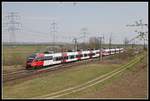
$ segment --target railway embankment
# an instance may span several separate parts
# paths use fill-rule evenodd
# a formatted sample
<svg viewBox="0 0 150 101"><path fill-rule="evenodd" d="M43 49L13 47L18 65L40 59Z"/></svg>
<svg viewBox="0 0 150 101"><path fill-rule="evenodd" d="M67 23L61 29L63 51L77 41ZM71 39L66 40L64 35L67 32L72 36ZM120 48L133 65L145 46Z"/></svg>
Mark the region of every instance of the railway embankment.
<svg viewBox="0 0 150 101"><path fill-rule="evenodd" d="M105 86L102 85L110 84L109 80L110 81L114 81L114 78L123 73L124 69L123 67L122 69L119 67L127 66L129 66L130 68L129 68L127 67L125 71L130 70L131 66L132 67L135 67L138 62L143 58L139 58L135 56L135 57L132 57L132 59L129 59L124 62L114 62L114 60L106 60L106 61L87 64L82 65L78 66L74 66L73 68L61 70L56 71L52 73L46 73L39 75L34 78L28 79L30 80L15 81L16 83L12 85L9 84L3 85L3 98L60 98L84 98L82 97L88 98L93 96L94 97L99 97L95 95ZM121 56L120 59L122 59ZM134 61L133 58L135 59ZM55 95L50 95L53 94ZM61 95L64 94L66 95Z"/></svg>

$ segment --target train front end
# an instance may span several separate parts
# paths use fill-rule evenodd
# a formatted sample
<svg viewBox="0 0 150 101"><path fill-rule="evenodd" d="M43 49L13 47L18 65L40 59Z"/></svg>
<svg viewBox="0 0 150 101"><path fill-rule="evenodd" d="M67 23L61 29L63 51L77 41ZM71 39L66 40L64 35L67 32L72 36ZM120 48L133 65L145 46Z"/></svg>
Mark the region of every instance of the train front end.
<svg viewBox="0 0 150 101"><path fill-rule="evenodd" d="M35 69L43 66L44 60L43 61L44 55L45 54L33 54L28 57L27 58L26 65L26 69Z"/></svg>
<svg viewBox="0 0 150 101"><path fill-rule="evenodd" d="M26 69L32 69L32 64L36 57L36 54L31 54L33 55L28 56L26 62Z"/></svg>

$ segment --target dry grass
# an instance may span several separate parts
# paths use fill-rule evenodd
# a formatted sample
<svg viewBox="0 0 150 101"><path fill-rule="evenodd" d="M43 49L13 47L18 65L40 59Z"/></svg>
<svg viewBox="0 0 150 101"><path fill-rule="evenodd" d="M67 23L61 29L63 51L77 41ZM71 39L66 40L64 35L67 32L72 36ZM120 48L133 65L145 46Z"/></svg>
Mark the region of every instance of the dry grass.
<svg viewBox="0 0 150 101"><path fill-rule="evenodd" d="M19 46L13 47L7 46L3 46L3 51L2 52L3 56L2 57L3 65L8 65L6 66L11 65L24 65L26 61L26 57L33 53L34 52L38 52L45 47L47 46Z"/></svg>
<svg viewBox="0 0 150 101"><path fill-rule="evenodd" d="M36 78L25 81L12 85L7 84L6 86L4 83L3 90L3 97L6 98L24 98L37 97L45 94L49 94L49 93L70 87L81 84L90 80L98 76L111 71L116 68L120 66L119 64L111 64L111 68L109 64L89 64L88 65L84 65L75 67L70 69L68 69L62 72L52 73L53 74L46 73Z"/></svg>

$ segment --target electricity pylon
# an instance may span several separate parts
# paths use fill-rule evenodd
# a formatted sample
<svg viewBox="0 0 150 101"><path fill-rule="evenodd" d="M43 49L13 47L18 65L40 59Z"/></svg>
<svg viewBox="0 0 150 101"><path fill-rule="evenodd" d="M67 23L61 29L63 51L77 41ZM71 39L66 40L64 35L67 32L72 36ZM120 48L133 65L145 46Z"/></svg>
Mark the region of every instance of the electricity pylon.
<svg viewBox="0 0 150 101"><path fill-rule="evenodd" d="M19 25L21 25L21 23L17 20L20 19L20 15L19 17L18 12L9 12L7 16L5 16L7 20L7 22L3 24L6 24L7 27L7 31L10 32L9 35L9 42L12 43L16 43L16 31L20 30Z"/></svg>
<svg viewBox="0 0 150 101"><path fill-rule="evenodd" d="M136 30L134 31L137 32L138 35L130 40L129 42L130 42L136 39L143 40L144 42L144 49L145 47L145 41L147 41L146 36L146 35L148 32L147 31L143 31L143 27L146 26L144 27L148 27L148 24L142 22L142 19L138 20L140 21L135 21L135 24L130 24L129 26L129 24L125 26L130 27L141 27L141 31L139 30L140 31Z"/></svg>

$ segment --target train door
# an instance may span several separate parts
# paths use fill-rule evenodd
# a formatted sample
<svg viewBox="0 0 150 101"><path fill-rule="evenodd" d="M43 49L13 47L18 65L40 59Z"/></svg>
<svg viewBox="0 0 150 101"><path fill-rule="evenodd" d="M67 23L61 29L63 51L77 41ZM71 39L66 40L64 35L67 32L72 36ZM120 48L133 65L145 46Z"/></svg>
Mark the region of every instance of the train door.
<svg viewBox="0 0 150 101"><path fill-rule="evenodd" d="M94 51L90 50L89 57L91 60L93 53L93 52Z"/></svg>
<svg viewBox="0 0 150 101"><path fill-rule="evenodd" d="M53 65L53 56L49 54L45 54L44 59L44 65L43 63L44 66Z"/></svg>
<svg viewBox="0 0 150 101"><path fill-rule="evenodd" d="M80 52L79 50L77 53L77 60L81 60L82 54L81 50Z"/></svg>
<svg viewBox="0 0 150 101"><path fill-rule="evenodd" d="M62 53L62 63L66 63L68 58L68 57L67 53Z"/></svg>

